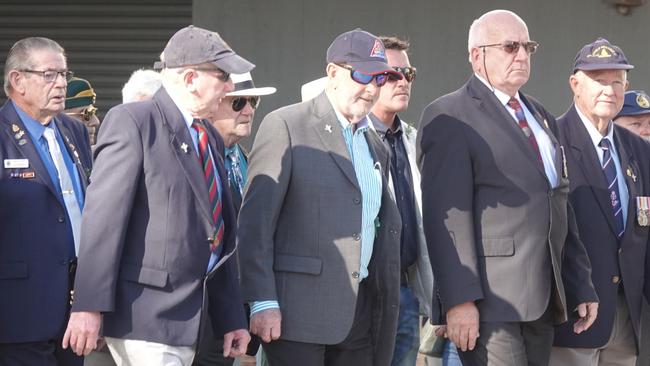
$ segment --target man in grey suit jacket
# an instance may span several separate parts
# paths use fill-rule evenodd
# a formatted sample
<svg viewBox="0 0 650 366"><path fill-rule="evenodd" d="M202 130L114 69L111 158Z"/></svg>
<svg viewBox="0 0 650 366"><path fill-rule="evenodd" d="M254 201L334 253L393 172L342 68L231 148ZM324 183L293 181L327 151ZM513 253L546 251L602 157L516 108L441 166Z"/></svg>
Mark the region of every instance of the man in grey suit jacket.
<svg viewBox="0 0 650 366"><path fill-rule="evenodd" d="M433 282L433 277L422 225L421 204L420 173L415 161L415 142L417 131L410 125L400 119L397 113L404 112L408 107L412 84L416 75L416 69L411 66L408 55L409 43L396 37L380 37L386 49L386 54L389 66L402 74L402 80L391 77L381 89L378 101L374 106L370 115L373 129L377 131L391 155L390 174L390 186L395 195L402 221L400 248L400 303L397 333L392 366L415 366L419 347L420 322L419 315L430 316Z"/></svg>
<svg viewBox="0 0 650 366"><path fill-rule="evenodd" d="M554 137L555 121L542 106L519 91L529 78L530 56L538 46L530 40L526 23L513 12L497 10L485 14L473 23L469 31L468 52L474 74L462 88L433 102L423 112L418 140L418 161L422 174L424 228L437 287L436 295L442 309L442 320L447 322L447 334L459 348L463 365L547 365L553 338L553 323L565 322L576 311L579 320L572 327L579 333L589 327L597 315L597 298L590 277L590 264L582 244L577 236L571 207L567 205L568 181L563 149Z"/></svg>
<svg viewBox="0 0 650 366"><path fill-rule="evenodd" d="M384 47L379 38L359 29L338 35L327 51L328 85L325 92L312 100L277 110L264 117L250 155L249 179L239 217L238 240L241 249L239 253L242 270L242 288L245 300L251 302L251 332L260 336L271 365L389 365L394 345L399 297L399 244L401 221L395 202L388 189L389 156L378 136L369 127L368 114L389 74L402 77L387 65Z"/></svg>
<svg viewBox="0 0 650 366"><path fill-rule="evenodd" d="M179 30L170 40L161 57L163 87L148 101L124 104L111 109L105 118L95 152L96 169L93 173L83 218L81 248L72 312L65 338L77 353L86 353L94 348L103 314L103 335L118 365L144 365L149 364L190 365L208 311L215 336L224 338L224 354L235 357L243 353L249 340L237 275L237 266L233 253L235 249L235 217L222 158L223 142L213 128L201 120L213 117L221 98L234 87L228 73L249 71L255 66L235 54L216 33L191 26Z"/></svg>

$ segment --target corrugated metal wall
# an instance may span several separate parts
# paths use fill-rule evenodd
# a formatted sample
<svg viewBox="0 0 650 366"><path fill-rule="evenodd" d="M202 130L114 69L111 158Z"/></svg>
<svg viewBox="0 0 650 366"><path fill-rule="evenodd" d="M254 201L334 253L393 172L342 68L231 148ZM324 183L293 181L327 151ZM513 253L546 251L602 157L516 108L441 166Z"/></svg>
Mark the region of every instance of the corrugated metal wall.
<svg viewBox="0 0 650 366"><path fill-rule="evenodd" d="M111 106L121 103L121 88L133 71L139 68L151 68L170 37L174 32L192 22L192 0L58 0L54 1L42 0L1 0L0 5L0 62L3 66L8 50L15 41L28 36L42 36L50 38L58 42L67 50L69 70L74 71L75 75L89 80L98 94L97 103L102 116Z"/></svg>

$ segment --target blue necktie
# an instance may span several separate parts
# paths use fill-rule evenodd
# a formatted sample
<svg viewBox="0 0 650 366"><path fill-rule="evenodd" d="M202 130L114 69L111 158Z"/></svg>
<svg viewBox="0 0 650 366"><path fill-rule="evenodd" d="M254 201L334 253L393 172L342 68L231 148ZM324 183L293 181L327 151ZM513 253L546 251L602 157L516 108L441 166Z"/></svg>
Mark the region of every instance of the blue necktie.
<svg viewBox="0 0 650 366"><path fill-rule="evenodd" d="M227 156L230 162L228 168L229 182L236 187L235 191L239 194L240 201L243 196L244 180L239 161L239 155L236 147L228 152Z"/></svg>
<svg viewBox="0 0 650 366"><path fill-rule="evenodd" d="M618 186L618 182L616 168L610 151L611 147L609 139L603 138L599 144L599 146L603 151L603 160L602 167L604 175L605 176L608 188L610 202L614 216L614 220L616 228L617 237L621 238L625 230L624 226L623 215Z"/></svg>

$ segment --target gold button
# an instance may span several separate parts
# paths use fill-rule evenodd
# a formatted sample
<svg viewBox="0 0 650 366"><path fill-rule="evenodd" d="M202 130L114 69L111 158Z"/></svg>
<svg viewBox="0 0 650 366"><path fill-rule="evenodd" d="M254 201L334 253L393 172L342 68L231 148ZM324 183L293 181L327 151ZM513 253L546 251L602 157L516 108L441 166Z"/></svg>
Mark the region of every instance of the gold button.
<svg viewBox="0 0 650 366"><path fill-rule="evenodd" d="M612 283L617 284L620 282L620 277L618 276L613 276L612 279Z"/></svg>

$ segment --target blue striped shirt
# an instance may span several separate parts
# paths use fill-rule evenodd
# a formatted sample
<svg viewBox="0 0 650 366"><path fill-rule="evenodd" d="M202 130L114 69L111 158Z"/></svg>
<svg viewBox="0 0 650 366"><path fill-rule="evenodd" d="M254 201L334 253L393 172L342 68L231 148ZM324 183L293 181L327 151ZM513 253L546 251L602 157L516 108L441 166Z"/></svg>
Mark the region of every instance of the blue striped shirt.
<svg viewBox="0 0 650 366"><path fill-rule="evenodd" d="M342 128L342 132L356 175L362 195L362 218L361 237L361 251L359 273L359 282L368 276L368 266L372 255L376 230L375 225L381 205L382 191L382 168L379 163L375 163L369 148L365 135L370 126L367 116L356 124L356 130L354 129L355 125L350 122L334 108L338 120ZM274 300L268 301L255 301L251 303L251 315L264 310L279 308L278 302Z"/></svg>

